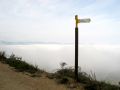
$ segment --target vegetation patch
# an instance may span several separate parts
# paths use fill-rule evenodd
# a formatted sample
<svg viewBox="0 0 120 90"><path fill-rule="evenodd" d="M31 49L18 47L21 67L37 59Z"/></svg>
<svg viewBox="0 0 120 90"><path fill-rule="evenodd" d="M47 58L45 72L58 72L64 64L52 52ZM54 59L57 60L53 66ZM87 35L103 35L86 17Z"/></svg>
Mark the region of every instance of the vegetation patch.
<svg viewBox="0 0 120 90"><path fill-rule="evenodd" d="M59 69L54 73L47 73L47 77L50 79L55 79L58 83L67 85L67 86L71 88L76 88L80 86L78 85L82 85L83 86L85 90L120 90L120 87L116 85L112 85L103 81L97 81L96 78L95 74L91 73L91 75L88 74L84 72L83 73L79 67L78 71L79 69L78 77L78 81L77 83L74 79L75 77L74 72L74 68L70 67L64 67L67 65L64 61L63 63L60 63L61 68ZM32 66L34 65L29 64L26 62L21 59L23 58L17 57L13 54L9 57L6 57L6 56L5 52L0 52L0 61L3 63L5 63L15 68L17 71L30 73L32 76L33 77L40 76L40 73L42 73L45 71L38 69L38 67L36 66Z"/></svg>
<svg viewBox="0 0 120 90"><path fill-rule="evenodd" d="M3 63L5 63L13 67L18 71L23 72L27 72L33 74L34 74L33 77L34 75L35 77L35 73L39 73L37 72L41 73L44 71L37 68L39 67L35 66L31 65L33 64L28 64L27 62L23 61L21 57L18 57L13 54L9 57L7 59L5 52L0 52L0 61Z"/></svg>
<svg viewBox="0 0 120 90"><path fill-rule="evenodd" d="M60 67L62 68L60 69L58 69L54 74L50 74L52 75L51 77L56 79L57 81L58 82L62 84L67 84L69 88L71 84L72 86L72 87L76 88L80 86L78 85L83 85L84 89L87 90L120 90L119 86L115 85L112 85L103 81L97 81L96 78L95 73L93 74L92 72L91 75L88 74L84 72L83 73L79 67L78 71L79 69L78 78L78 82L76 82L78 86L75 85L75 81L74 79L75 77L74 72L74 68L70 67L65 67L66 64L59 64L61 65L65 65Z"/></svg>

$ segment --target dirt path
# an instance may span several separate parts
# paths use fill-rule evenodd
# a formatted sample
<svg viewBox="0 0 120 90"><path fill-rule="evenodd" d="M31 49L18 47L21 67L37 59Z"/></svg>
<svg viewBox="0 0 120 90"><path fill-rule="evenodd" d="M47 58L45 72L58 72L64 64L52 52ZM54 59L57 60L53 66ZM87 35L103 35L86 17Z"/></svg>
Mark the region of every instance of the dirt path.
<svg viewBox="0 0 120 90"><path fill-rule="evenodd" d="M24 74L23 73L14 71L11 67L5 64L0 63L0 90L70 90L63 85L59 85L53 80L51 80L47 78L42 76L43 77L39 77L35 78L37 77L34 78Z"/></svg>

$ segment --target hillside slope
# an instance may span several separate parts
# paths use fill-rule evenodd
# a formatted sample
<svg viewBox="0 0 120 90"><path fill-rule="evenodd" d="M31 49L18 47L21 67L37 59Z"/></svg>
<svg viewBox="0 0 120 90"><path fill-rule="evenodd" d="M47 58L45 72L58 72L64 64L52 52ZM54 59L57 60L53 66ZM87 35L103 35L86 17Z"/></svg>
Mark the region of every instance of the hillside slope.
<svg viewBox="0 0 120 90"><path fill-rule="evenodd" d="M59 85L53 80L46 78L44 75L40 77L34 77L34 78L24 74L20 72L17 72L11 67L6 64L4 64L0 62L0 90L69 90L63 85Z"/></svg>

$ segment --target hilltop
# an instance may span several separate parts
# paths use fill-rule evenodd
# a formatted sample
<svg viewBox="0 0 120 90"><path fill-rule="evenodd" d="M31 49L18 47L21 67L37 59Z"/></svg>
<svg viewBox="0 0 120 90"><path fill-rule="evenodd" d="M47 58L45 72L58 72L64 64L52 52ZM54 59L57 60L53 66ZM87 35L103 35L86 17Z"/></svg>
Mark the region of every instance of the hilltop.
<svg viewBox="0 0 120 90"><path fill-rule="evenodd" d="M17 72L12 68L8 65L1 63L0 64L0 90L67 90L67 88L63 85L59 85L53 80L49 79L45 77L45 74L44 74L40 77L33 77L35 78L28 76L30 75L27 75L24 73Z"/></svg>
<svg viewBox="0 0 120 90"><path fill-rule="evenodd" d="M102 81L97 81L94 73L92 76L87 74L88 73L82 72L79 69L79 73L78 76L79 80L77 83L74 79L74 68L68 67L63 67L67 64L65 62L61 63L61 69L59 69L54 73L49 73L45 71L41 70L36 66L34 66L22 60L22 58L18 57L16 57L13 53L10 57L6 57L6 56L5 52L0 52L0 88L2 90L119 90L119 86L115 85L112 85Z"/></svg>

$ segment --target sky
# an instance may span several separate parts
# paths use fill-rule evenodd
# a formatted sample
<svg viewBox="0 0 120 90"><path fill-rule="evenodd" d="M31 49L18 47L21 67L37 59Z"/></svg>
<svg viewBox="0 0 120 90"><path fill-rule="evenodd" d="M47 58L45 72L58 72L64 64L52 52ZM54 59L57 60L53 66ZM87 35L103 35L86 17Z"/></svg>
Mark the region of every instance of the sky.
<svg viewBox="0 0 120 90"><path fill-rule="evenodd" d="M90 18L92 22L88 23L80 23L79 26L79 43L82 44L120 44L120 11L119 13L120 7L120 1L118 0L0 0L0 41L19 42L49 42L54 43L52 42L63 43L74 43L75 32L74 27L75 29L75 15L79 15L79 19L86 18Z"/></svg>

